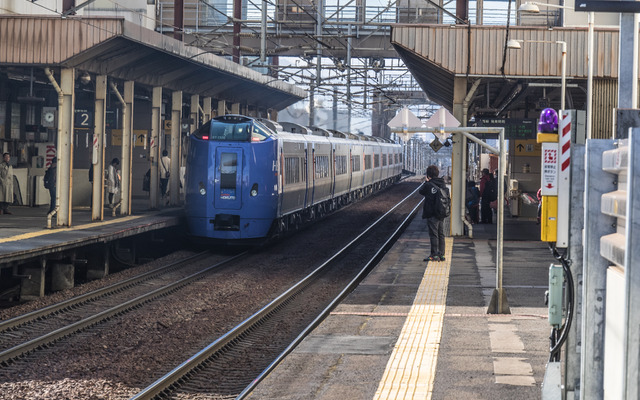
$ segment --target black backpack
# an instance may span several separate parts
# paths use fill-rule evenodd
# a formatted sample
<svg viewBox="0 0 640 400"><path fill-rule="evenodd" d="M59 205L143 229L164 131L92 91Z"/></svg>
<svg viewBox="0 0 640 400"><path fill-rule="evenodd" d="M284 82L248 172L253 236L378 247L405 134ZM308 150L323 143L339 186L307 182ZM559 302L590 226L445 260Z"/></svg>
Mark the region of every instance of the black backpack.
<svg viewBox="0 0 640 400"><path fill-rule="evenodd" d="M443 219L450 216L451 208L451 201L449 195L449 191L446 187L444 188L438 186L434 184L432 184L437 190L435 195L434 206L434 212L435 216L439 219Z"/></svg>
<svg viewBox="0 0 640 400"><path fill-rule="evenodd" d="M47 169L45 173L43 182L46 189L50 189L52 186L53 181L52 170L50 167L49 169Z"/></svg>

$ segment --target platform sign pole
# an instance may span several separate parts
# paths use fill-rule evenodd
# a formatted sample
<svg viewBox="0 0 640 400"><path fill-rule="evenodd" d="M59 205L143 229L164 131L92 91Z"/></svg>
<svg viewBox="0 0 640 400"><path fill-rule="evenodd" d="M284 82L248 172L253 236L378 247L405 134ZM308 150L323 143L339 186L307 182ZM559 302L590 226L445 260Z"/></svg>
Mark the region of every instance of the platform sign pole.
<svg viewBox="0 0 640 400"><path fill-rule="evenodd" d="M150 156L150 183L149 187L150 201L150 209L157 209L159 201L158 196L159 190L159 164L161 147L160 144L160 134L162 119L161 111L162 103L162 87L153 87L152 98L152 114L151 127Z"/></svg>
<svg viewBox="0 0 640 400"><path fill-rule="evenodd" d="M107 75L100 75L96 77L95 111L92 159L91 162L93 168L92 195L91 213L93 221L101 221L104 217L104 164L106 113L107 85Z"/></svg>

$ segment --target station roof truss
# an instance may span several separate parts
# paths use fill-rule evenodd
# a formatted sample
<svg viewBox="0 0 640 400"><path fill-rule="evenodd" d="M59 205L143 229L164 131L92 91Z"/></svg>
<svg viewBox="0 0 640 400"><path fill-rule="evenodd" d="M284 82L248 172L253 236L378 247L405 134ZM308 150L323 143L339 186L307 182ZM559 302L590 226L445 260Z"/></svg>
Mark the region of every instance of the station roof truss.
<svg viewBox="0 0 640 400"><path fill-rule="evenodd" d="M60 67L71 68L155 87L160 86L164 88L263 108L280 110L306 97L306 91L298 87L240 65L199 48L186 45L182 42L119 18L100 18L25 16L0 16L0 66Z"/></svg>

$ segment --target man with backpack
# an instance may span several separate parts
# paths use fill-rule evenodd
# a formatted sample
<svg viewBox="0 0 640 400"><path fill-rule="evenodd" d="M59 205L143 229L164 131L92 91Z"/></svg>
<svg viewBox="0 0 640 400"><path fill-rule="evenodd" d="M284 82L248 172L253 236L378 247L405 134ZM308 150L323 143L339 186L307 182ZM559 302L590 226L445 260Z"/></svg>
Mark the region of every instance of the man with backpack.
<svg viewBox="0 0 640 400"><path fill-rule="evenodd" d="M445 251L445 240L443 224L443 220L450 215L450 209L451 205L448 190L443 179L438 177L439 171L438 166L432 165L427 168L426 175L426 180L420 189L419 193L425 197L423 205L423 213L422 218L427 220L427 224L429 231L431 248L429 257L425 258L424 261L445 261L444 253Z"/></svg>
<svg viewBox="0 0 640 400"><path fill-rule="evenodd" d="M490 204L497 199L497 181L486 167L483 171L483 175L480 182L481 208L481 223L491 224L493 213Z"/></svg>

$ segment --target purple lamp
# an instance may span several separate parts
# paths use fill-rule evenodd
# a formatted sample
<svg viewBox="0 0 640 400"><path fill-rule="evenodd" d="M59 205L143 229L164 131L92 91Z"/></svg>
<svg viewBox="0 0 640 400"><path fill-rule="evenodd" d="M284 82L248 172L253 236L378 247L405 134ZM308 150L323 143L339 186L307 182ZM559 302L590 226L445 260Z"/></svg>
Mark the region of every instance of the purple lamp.
<svg viewBox="0 0 640 400"><path fill-rule="evenodd" d="M550 108L546 108L541 112L538 125L538 132L543 133L558 133L558 117L557 113L554 109Z"/></svg>

